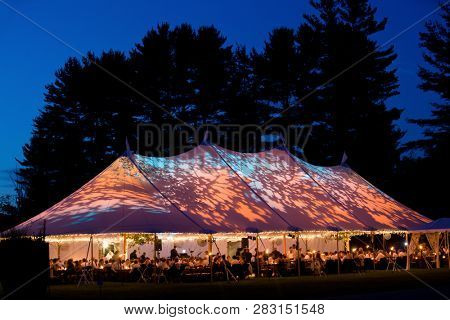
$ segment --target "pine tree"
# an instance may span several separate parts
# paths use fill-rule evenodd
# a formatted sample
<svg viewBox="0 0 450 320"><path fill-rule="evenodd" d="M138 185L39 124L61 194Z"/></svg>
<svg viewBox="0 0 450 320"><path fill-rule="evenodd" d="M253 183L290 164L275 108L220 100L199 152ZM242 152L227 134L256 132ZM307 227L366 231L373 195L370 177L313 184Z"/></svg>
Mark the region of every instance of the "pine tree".
<svg viewBox="0 0 450 320"><path fill-rule="evenodd" d="M441 22L428 21L425 26L427 31L420 33L420 44L424 49L425 66L419 66L418 74L422 81L419 86L422 90L436 93L441 101L432 103L431 118L410 120L414 123L424 128L424 138L406 143L405 149L411 151L422 150L422 156L406 156L401 162L396 179L397 183L393 189L399 193L399 199L432 219L448 215L449 206L447 200L448 190L435 180L447 181L450 177L448 169L450 142L449 73L449 26L450 22L449 5L442 7Z"/></svg>
<svg viewBox="0 0 450 320"><path fill-rule="evenodd" d="M418 74L422 81L419 87L425 91L430 91L436 93L442 101L432 103L432 117L428 119L419 119L410 121L424 128L425 139L418 140L411 143L407 146L414 148L419 148L423 149L428 157L440 162L444 165L449 163L450 137L450 79L449 75L450 71L449 55L450 51L449 44L450 10L450 5L447 5L442 8L442 16L443 23L430 21L426 23L426 32L420 33L421 47L425 48L424 59L428 66L419 66L419 70Z"/></svg>
<svg viewBox="0 0 450 320"><path fill-rule="evenodd" d="M135 133L136 124L131 115L134 105L130 103L130 90L100 69L98 64L119 78L127 80L129 70L125 56L120 52L109 51L97 57L91 53L81 61L71 57L64 66L55 73L56 80L47 86L45 97L46 104L40 114L34 121L34 128L30 142L23 147L24 160L20 162L21 166L17 173L17 184L24 190L25 198L21 210L25 217L41 211L68 195L101 171L123 152L125 137Z"/></svg>
<svg viewBox="0 0 450 320"><path fill-rule="evenodd" d="M403 133L394 125L394 121L400 118L401 111L396 108L389 108L386 104L387 99L397 94L398 82L395 71L391 66L396 57L392 47L380 48L372 36L385 28L386 18L379 22L375 19L375 10L367 1L345 0L340 1L330 0L310 1L318 13L304 16L306 21L299 28L297 38L301 49L312 46L309 51L316 52L319 57L311 71L301 71L305 78L302 82L310 82L316 85L317 91L302 102L304 111L316 126L313 131L312 139L307 146L307 154L309 158L321 164L337 164L344 151L349 154L352 167L373 181L383 183L391 174L399 158L398 143ZM366 57L356 64L362 57Z"/></svg>
<svg viewBox="0 0 450 320"><path fill-rule="evenodd" d="M291 28L276 28L269 34L269 38L265 43L264 50L260 53L253 51L252 56L255 72L261 85L259 96L260 100L265 101L273 107L273 113L283 110L289 107L295 98L295 94L296 80L298 71L296 64L298 60L294 32Z"/></svg>

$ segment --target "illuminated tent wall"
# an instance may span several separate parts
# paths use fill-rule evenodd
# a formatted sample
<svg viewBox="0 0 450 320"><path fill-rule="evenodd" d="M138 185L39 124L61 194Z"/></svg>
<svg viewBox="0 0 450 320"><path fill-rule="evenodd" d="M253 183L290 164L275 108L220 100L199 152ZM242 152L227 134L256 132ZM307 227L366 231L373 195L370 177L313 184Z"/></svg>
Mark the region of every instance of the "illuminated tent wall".
<svg viewBox="0 0 450 320"><path fill-rule="evenodd" d="M30 234L41 232L45 224L45 234L54 236L133 233L190 234L270 233L297 231L322 233L341 231L399 231L413 228L430 220L397 202L373 186L349 168L341 167L317 167L304 162L282 149L275 149L258 153L238 153L215 146L204 144L178 156L162 158L133 155L121 157L81 188L49 209L16 227Z"/></svg>

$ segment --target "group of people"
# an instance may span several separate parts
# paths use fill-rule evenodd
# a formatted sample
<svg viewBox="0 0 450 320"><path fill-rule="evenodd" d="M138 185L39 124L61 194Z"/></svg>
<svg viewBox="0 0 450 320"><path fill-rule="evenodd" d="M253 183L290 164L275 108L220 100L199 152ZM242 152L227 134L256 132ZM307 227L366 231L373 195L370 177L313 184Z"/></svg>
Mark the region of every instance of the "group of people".
<svg viewBox="0 0 450 320"><path fill-rule="evenodd" d="M388 251L383 250L373 251L368 248L356 248L346 251L323 252L317 251L305 251L293 245L283 254L275 248L271 251L267 250L262 251L252 250L248 248L238 248L235 255L223 255L219 253L215 254L205 251L195 256L184 254L180 255L176 247L171 250L169 258L151 258L146 256L145 252L139 256L135 249L126 259L117 252L102 259L95 259L89 260L85 259L77 260L70 259L63 261L57 258L50 260L51 275L62 274L69 276L82 272L83 268L89 268L97 270L107 270L113 272L135 273L143 268L150 268L168 275L172 274L181 275L200 268L206 272L219 272L226 273L238 270L241 278L251 277L265 267L273 266L273 275L281 275L280 268L293 269L300 262L303 267L307 266L313 270L321 272L325 269L326 265L334 263L346 264L350 261L360 267L369 262L373 266L393 259L406 257L407 253L403 249L396 250L392 248ZM425 251L418 253L423 255Z"/></svg>

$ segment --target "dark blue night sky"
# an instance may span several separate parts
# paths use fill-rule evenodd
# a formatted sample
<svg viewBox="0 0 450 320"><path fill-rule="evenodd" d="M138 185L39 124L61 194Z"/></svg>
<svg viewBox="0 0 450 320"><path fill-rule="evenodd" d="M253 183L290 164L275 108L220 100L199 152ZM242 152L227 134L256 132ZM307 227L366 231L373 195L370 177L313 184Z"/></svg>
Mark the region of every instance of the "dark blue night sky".
<svg viewBox="0 0 450 320"><path fill-rule="evenodd" d="M215 25L228 39L229 44L243 44L249 47L261 48L269 31L278 26L297 27L301 21L302 14L311 10L307 0L209 1L201 0L191 1L149 0L123 1L86 0L70 1L43 0L39 1L0 0L0 39L1 47L0 70L0 194L13 192L8 173L16 167L15 158L22 158L21 146L30 138L33 119L43 105L44 86L53 80L55 70L63 65L66 59L77 54L1 3L6 2L83 53L89 50L99 53L110 48L127 51L144 36L147 30L161 22L168 22L173 25L187 22L197 27L203 25ZM406 119L427 116L430 110L430 103L435 97L430 94L425 94L418 89L417 65L422 62L421 51L418 45L418 33L423 30L423 22L393 41L398 58L395 64L400 80L400 95L391 99L389 105L405 109L402 120L398 123L407 133L405 141L420 136L421 130L415 126L406 124ZM401 0L391 1L372 0L373 5L378 6L378 17L388 17L389 21L385 32L376 37L381 43L387 41L436 8L440 2L436 0ZM430 18L437 19L438 13Z"/></svg>

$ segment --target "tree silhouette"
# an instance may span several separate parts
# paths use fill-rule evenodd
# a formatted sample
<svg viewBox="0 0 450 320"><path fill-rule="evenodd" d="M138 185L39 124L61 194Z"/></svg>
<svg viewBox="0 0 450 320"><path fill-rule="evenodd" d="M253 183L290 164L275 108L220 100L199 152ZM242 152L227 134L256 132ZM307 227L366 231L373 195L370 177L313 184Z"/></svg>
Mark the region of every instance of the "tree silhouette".
<svg viewBox="0 0 450 320"><path fill-rule="evenodd" d="M305 65L309 69L301 72L305 78L302 82L312 83L318 91L300 103L316 127L313 132L312 140L307 147L307 155L316 162L328 165L337 163L345 150L350 157L350 164L364 176L381 185L392 173L399 157L397 146L403 133L392 123L400 117L400 110L387 107L386 100L397 93L398 83L395 71L391 66L396 57L392 46L387 48L379 48L378 43L371 38L375 33L384 30L387 20L377 21L374 16L377 9L370 6L367 1L341 1L324 0L311 2L317 13L304 16L306 21L300 27L297 34L300 50L309 46L309 51L319 58ZM315 66L311 69L311 63Z"/></svg>
<svg viewBox="0 0 450 320"><path fill-rule="evenodd" d="M448 214L447 189L437 182L437 178L446 182L450 177L448 168L450 144L449 79L449 30L450 18L449 11L450 5L442 7L442 22L428 21L425 26L427 31L420 34L420 44L424 49L425 66L419 66L418 74L422 81L419 86L422 90L436 93L441 100L431 104L431 118L410 120L424 129L424 138L406 143L405 149L411 151L422 150L422 156L408 156L403 159L399 167L395 183L392 187L392 191L403 201L431 217L437 218Z"/></svg>
<svg viewBox="0 0 450 320"><path fill-rule="evenodd" d="M423 80L419 86L422 90L436 93L440 97L441 102L432 103L432 117L428 119L421 119L411 120L411 122L425 128L424 134L425 138L410 143L409 146L413 148L420 148L424 150L427 156L435 159L443 163L449 163L450 119L450 107L449 103L450 95L450 89L449 73L450 69L449 56L449 46L450 4L443 7L442 19L444 23L434 22L430 21L426 23L426 32L420 33L420 44L425 50L423 56L428 66L419 66L418 76Z"/></svg>

